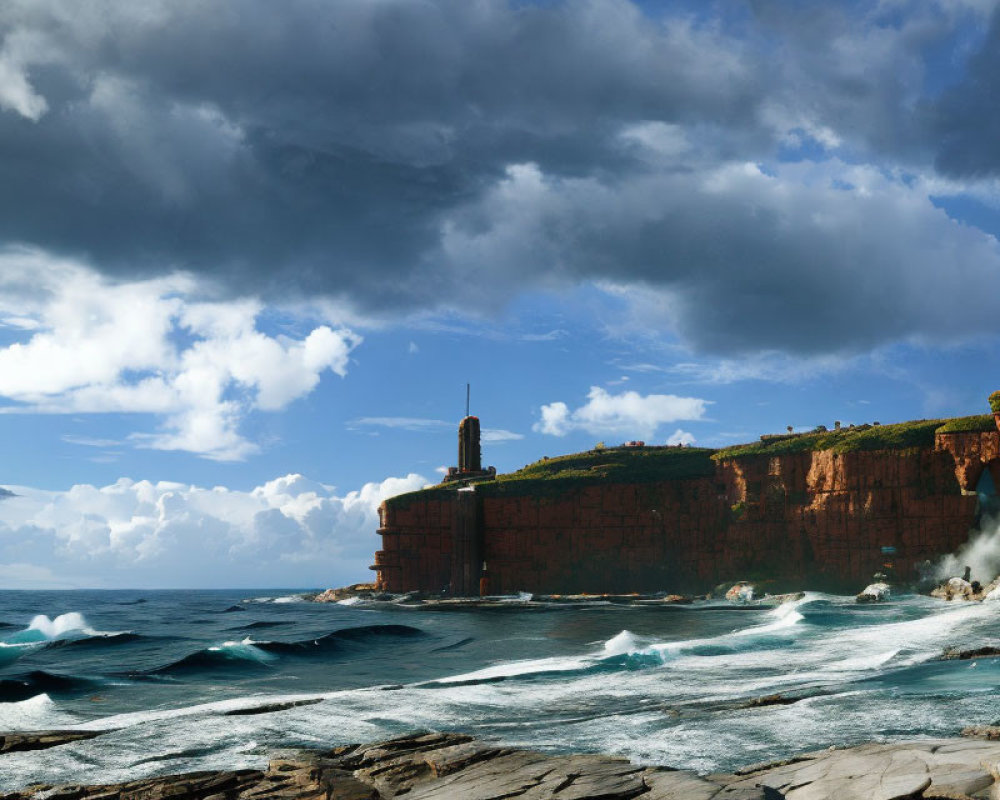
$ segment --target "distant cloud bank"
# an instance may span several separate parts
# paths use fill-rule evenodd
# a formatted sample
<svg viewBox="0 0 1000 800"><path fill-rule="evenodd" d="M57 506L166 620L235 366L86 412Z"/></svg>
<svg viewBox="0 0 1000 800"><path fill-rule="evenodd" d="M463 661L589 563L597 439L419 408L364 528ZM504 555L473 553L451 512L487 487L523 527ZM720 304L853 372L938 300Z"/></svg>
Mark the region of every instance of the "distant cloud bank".
<svg viewBox="0 0 1000 800"><path fill-rule="evenodd" d="M297 474L277 478L247 492L163 482L134 481L124 478L108 486L77 485L64 492L18 487L0 503L0 578L6 588L143 587L256 586L323 587L367 580L372 554L378 547L376 507L387 497L424 487L429 481L414 472L404 477L391 477L343 494Z"/></svg>

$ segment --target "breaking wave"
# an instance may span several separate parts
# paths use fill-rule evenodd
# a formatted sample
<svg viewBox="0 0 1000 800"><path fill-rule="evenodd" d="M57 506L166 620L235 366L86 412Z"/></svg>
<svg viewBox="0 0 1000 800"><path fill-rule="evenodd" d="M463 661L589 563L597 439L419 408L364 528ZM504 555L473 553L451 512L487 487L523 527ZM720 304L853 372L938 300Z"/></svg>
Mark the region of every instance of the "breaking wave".
<svg viewBox="0 0 1000 800"><path fill-rule="evenodd" d="M263 667L276 657L259 648L258 643L247 637L240 641L227 641L222 644L199 650L169 664L149 670L141 674L152 675L172 675L197 672L225 667L232 668Z"/></svg>
<svg viewBox="0 0 1000 800"><path fill-rule="evenodd" d="M740 629L718 637L664 642L624 630L602 643L600 649L585 655L506 662L472 672L425 682L420 686L428 688L498 682L514 679L533 680L559 674L565 676L662 667L681 656L710 656L734 654L763 648L776 649L793 642L793 628L806 618L796 608L811 599L807 597L795 603L786 603L767 612L769 622Z"/></svg>
<svg viewBox="0 0 1000 800"><path fill-rule="evenodd" d="M67 695L86 692L100 685L100 681L82 677L59 674L38 670L13 678L0 679L0 702L6 703L23 701L42 694Z"/></svg>
<svg viewBox="0 0 1000 800"><path fill-rule="evenodd" d="M128 631L112 632L99 631L90 627L83 615L78 612L70 612L50 618L46 615L36 615L27 627L7 636L0 641L0 666L10 663L30 653L53 647L101 647L126 643L138 640L140 636Z"/></svg>
<svg viewBox="0 0 1000 800"><path fill-rule="evenodd" d="M280 656L297 656L328 655L346 650L356 650L360 647L367 647L381 640L418 638L427 635L422 631L410 626L389 624L346 628L312 639L289 642L254 640L248 636L239 641L230 641L194 652L174 662L142 673L146 675L173 675L221 668L236 669L256 669L269 666Z"/></svg>

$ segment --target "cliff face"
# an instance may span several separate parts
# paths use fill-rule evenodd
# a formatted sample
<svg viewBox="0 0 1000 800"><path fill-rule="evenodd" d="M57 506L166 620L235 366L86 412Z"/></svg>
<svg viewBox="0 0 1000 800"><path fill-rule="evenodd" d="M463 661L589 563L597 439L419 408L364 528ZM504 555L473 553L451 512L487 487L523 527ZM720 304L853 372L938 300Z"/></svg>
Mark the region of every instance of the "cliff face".
<svg viewBox="0 0 1000 800"><path fill-rule="evenodd" d="M431 490L388 500L381 509L383 546L374 559L379 583L387 590L477 594L481 561L486 561L492 593L703 591L726 580L776 578L810 588L857 589L884 565L883 547L895 548L895 571L900 581L917 578L916 565L954 550L966 541L977 514L976 484L987 469L1000 487L1000 433L936 433L932 447L838 453L828 450L717 459L714 475L658 481L554 481L541 493L498 484L470 492ZM475 524L469 523L471 502L476 503Z"/></svg>

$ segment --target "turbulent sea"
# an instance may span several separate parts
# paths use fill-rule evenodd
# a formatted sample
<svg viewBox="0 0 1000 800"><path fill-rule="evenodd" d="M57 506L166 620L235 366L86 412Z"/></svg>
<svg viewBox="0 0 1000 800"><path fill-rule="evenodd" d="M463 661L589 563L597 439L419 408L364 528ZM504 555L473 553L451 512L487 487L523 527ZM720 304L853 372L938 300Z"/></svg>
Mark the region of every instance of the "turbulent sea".
<svg viewBox="0 0 1000 800"><path fill-rule="evenodd" d="M312 604L293 594L228 591L146 592L0 592L0 731L70 728L110 731L96 739L0 757L0 791L36 782L117 782L166 772L264 766L278 748L367 741L421 729L460 730L503 744L554 751L616 753L641 762L706 771L724 770L830 745L958 733L964 725L992 723L1000 717L1000 659L939 660L944 648L1000 645L1000 603L950 604L911 594L872 607L858 605L850 598L808 592L801 601L773 607L704 602L691 605L539 604L522 595L488 607L434 608L385 603ZM789 704L753 706L754 699L780 693Z"/></svg>

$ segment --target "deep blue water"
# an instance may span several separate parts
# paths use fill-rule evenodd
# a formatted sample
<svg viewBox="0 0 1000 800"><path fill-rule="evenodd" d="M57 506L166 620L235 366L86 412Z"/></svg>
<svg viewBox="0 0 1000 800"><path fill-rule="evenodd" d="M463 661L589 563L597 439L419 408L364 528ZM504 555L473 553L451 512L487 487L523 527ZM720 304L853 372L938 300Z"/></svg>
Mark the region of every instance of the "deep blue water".
<svg viewBox="0 0 1000 800"><path fill-rule="evenodd" d="M0 592L0 730L86 728L112 731L94 740L0 758L0 791L35 782L110 782L164 772L265 765L268 753L285 746L329 746L423 729L461 730L508 744L557 751L599 751L681 768L718 771L819 747L873 739L955 734L966 724L991 723L1000 718L1000 659L940 661L943 648L1000 645L1000 603L951 605L912 594L878 606L858 606L850 598L810 593L800 602L775 607L700 603L690 606L588 604L552 606L514 598L490 608L433 609L392 604L310 604L292 594L242 591ZM745 701L775 693L804 698L790 705L744 708ZM312 702L269 713L242 714L274 702Z"/></svg>

